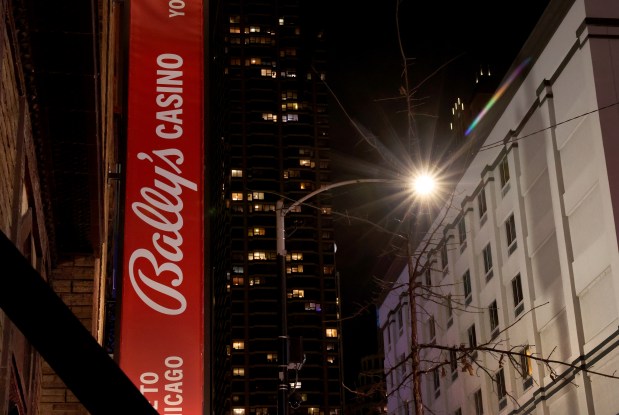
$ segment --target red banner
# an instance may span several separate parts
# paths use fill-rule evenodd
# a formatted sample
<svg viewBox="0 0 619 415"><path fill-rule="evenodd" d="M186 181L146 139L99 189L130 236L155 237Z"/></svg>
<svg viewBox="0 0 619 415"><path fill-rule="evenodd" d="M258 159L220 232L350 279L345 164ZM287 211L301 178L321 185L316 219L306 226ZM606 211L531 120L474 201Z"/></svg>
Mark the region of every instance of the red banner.
<svg viewBox="0 0 619 415"><path fill-rule="evenodd" d="M198 415L203 413L203 358L204 354L203 305L204 246L203 199L203 8L201 0L130 0L130 10L128 126L124 231L124 261L120 327L120 366L160 414Z"/></svg>

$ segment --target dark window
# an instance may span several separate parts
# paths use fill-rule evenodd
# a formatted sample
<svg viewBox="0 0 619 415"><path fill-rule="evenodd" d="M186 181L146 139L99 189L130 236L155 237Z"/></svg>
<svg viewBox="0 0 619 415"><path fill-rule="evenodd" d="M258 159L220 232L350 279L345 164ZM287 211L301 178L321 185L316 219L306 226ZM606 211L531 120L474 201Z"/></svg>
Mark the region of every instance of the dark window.
<svg viewBox="0 0 619 415"><path fill-rule="evenodd" d="M511 254L515 250L517 245L516 240L516 232L514 215L513 214L505 221L506 236L508 249L508 253Z"/></svg>
<svg viewBox="0 0 619 415"><path fill-rule="evenodd" d="M497 385L497 393L499 400L499 410L503 409L507 405L506 395L507 397L506 388L504 373L503 369L501 369L497 372L495 380Z"/></svg>
<svg viewBox="0 0 619 415"><path fill-rule="evenodd" d="M465 219L466 218L462 217L459 222L458 225L458 230L460 246L466 242L466 224Z"/></svg>
<svg viewBox="0 0 619 415"><path fill-rule="evenodd" d="M506 157L500 162L499 169L499 170L501 186L503 189L507 185L510 179L509 166L507 157Z"/></svg>
<svg viewBox="0 0 619 415"><path fill-rule="evenodd" d="M491 248L490 244L487 244L482 253L483 254L484 268L485 273L486 277L486 281L490 280L493 276L493 272L492 267L493 269L492 255Z"/></svg>
<svg viewBox="0 0 619 415"><path fill-rule="evenodd" d="M475 392L474 396L475 410L475 415L483 415L483 406L482 393L481 389L480 389Z"/></svg>
<svg viewBox="0 0 619 415"><path fill-rule="evenodd" d="M465 305L469 305L471 303L472 299L472 292L471 281L470 272L467 270L463 276L464 298L465 296Z"/></svg>
<svg viewBox="0 0 619 415"><path fill-rule="evenodd" d="M468 336L469 346L472 349L477 347L476 332L475 324L472 324L467 331Z"/></svg>
<svg viewBox="0 0 619 415"><path fill-rule="evenodd" d="M441 262L443 269L444 273L446 273L448 269L448 260L447 249L447 245L448 244L444 243L441 248Z"/></svg>
<svg viewBox="0 0 619 415"><path fill-rule="evenodd" d="M482 218L484 217L487 211L487 205L485 192L485 188L482 188L480 192L477 197L479 213L479 217Z"/></svg>
<svg viewBox="0 0 619 415"><path fill-rule="evenodd" d="M523 294L520 274L519 274L512 280L512 284L513 298L515 310L515 316L518 316L522 312L524 308L523 301Z"/></svg>
<svg viewBox="0 0 619 415"><path fill-rule="evenodd" d="M493 339L498 335L499 329L499 325L498 310L496 301L497 300L493 301L489 307L490 328L491 330L491 338Z"/></svg>

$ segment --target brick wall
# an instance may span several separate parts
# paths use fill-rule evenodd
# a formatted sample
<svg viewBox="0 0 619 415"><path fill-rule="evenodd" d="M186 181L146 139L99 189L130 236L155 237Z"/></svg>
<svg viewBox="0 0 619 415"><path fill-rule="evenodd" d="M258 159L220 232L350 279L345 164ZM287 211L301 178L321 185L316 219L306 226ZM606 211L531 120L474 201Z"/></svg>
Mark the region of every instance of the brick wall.
<svg viewBox="0 0 619 415"><path fill-rule="evenodd" d="M65 258L60 261L52 272L50 280L54 290L69 307L89 331L92 331L93 323L92 319L93 311L93 288L95 272L95 259L91 256L75 256L71 258ZM88 413L71 392L66 387L62 381L46 363L42 368L41 396L39 406L39 413L46 415L79 415Z"/></svg>

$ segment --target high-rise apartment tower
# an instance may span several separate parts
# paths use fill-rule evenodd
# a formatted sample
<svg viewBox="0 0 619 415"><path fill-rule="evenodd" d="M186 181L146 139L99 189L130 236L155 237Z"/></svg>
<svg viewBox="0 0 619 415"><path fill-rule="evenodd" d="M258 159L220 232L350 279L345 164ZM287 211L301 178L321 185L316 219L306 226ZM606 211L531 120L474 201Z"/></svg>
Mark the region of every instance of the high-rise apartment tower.
<svg viewBox="0 0 619 415"><path fill-rule="evenodd" d="M323 34L305 7L316 7L294 0L264 1L230 0L213 4L210 110L211 121L208 173L212 197L210 215L212 270L212 388L214 414L263 415L277 413L278 380L278 338L281 332L280 287L276 257L276 202L283 198L287 206L331 181L328 96L324 81L326 65ZM335 251L330 193L322 192L286 215L286 278L287 330L291 340L289 372L290 395L288 413L321 414L329 415L342 413L341 366L338 283L335 267Z"/></svg>

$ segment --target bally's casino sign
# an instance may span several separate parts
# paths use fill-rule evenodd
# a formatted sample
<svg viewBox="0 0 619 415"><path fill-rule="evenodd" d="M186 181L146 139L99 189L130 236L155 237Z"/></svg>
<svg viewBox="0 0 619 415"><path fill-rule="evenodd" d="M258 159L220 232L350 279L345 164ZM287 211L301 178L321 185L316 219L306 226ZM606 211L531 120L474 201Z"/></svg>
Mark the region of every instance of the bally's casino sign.
<svg viewBox="0 0 619 415"><path fill-rule="evenodd" d="M204 187L203 182L203 4L198 0L130 0L127 156L126 164L122 298L121 303L119 365L160 414L197 415L203 413L203 359L204 353L203 320L204 233L203 214Z"/></svg>

